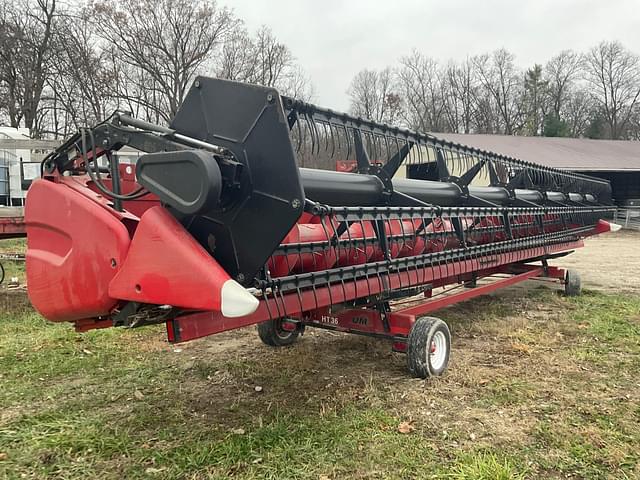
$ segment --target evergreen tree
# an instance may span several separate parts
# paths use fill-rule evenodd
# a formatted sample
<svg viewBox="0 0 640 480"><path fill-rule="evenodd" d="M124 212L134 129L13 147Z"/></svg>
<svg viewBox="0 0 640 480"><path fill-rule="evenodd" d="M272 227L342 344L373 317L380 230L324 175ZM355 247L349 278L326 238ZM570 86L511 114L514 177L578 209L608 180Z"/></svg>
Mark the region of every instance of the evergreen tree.
<svg viewBox="0 0 640 480"><path fill-rule="evenodd" d="M543 130L543 136L548 137L565 137L569 136L570 131L569 127L566 122L557 116L553 113L545 115L544 119Z"/></svg>
<svg viewBox="0 0 640 480"><path fill-rule="evenodd" d="M600 112L598 112L593 114L590 121L585 133L585 137L592 139L602 139L607 137L606 130L605 120Z"/></svg>
<svg viewBox="0 0 640 480"><path fill-rule="evenodd" d="M524 84L527 120L525 126L525 134L536 136L543 134L543 120L545 116L547 95L548 81L543 80L543 73L541 65L535 64L533 68L529 69L525 74Z"/></svg>

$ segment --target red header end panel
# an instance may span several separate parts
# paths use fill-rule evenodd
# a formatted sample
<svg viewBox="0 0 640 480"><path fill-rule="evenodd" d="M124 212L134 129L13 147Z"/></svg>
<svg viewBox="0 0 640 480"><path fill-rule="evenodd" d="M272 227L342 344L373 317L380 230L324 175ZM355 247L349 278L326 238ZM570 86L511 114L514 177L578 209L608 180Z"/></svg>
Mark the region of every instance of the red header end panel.
<svg viewBox="0 0 640 480"><path fill-rule="evenodd" d="M159 205L147 210L143 215L137 228L126 260L110 285L109 292L114 297L138 302L162 305L168 304L189 309L204 310L221 310L223 285L231 278L222 268L169 212Z"/></svg>
<svg viewBox="0 0 640 480"><path fill-rule="evenodd" d="M93 199L96 195L88 189L80 187L73 189L63 184L45 180L35 180L29 190L25 213L27 236L26 266L29 296L32 303L41 314L51 321L69 321L106 315L118 302L108 295L108 286L126 255L130 242L127 228L106 208Z"/></svg>

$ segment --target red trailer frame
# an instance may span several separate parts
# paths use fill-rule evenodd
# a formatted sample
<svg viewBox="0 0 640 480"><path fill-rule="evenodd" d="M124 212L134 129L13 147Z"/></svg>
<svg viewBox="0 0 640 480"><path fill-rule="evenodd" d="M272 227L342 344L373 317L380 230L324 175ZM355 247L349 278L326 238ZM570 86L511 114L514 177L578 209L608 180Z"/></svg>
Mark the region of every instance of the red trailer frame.
<svg viewBox="0 0 640 480"><path fill-rule="evenodd" d="M533 278L548 278L564 281L566 274L564 269L543 265L519 264L477 272L473 275L466 275L455 278L444 279L441 286L457 283L464 290L441 296L433 296L434 285L423 291L425 299L413 301L411 306L384 312L374 309L345 309L333 314L331 307L315 310L298 322L310 326L345 332L391 339L394 343L393 347L395 351L406 352L406 340L412 327L417 319L446 307L499 290ZM510 276L496 279L489 283L477 285L477 280L491 277L498 274L504 274ZM295 322L290 322L284 328L295 328Z"/></svg>
<svg viewBox="0 0 640 480"><path fill-rule="evenodd" d="M583 240L549 246L522 250L515 252L451 263L437 267L401 272L391 275L384 281L377 277L364 279L342 285L333 285L308 291L263 297L257 310L252 315L236 318L226 318L218 312L202 312L185 315L167 322L168 337L171 342L182 342L278 318L284 318L282 329L292 328L286 324L300 324L388 338L398 342L405 340L417 318L446 306L497 290L531 278L540 277L564 279L566 274L564 270L546 265L546 258L562 255L583 246ZM384 304L384 293L415 287L425 293L427 298L418 305L391 312L381 312L379 307ZM474 283L478 279L504 273L511 276L486 285L478 286L446 297L429 298L434 288L454 284ZM367 292L367 298L372 299L370 303L355 309L344 308L344 305L363 297L363 292ZM95 323L78 323L77 328L82 331L98 327ZM536 258L541 259L542 265L537 266L530 264ZM339 313L333 313L333 308L340 308Z"/></svg>
<svg viewBox="0 0 640 480"><path fill-rule="evenodd" d="M421 273L415 272L415 297L408 297L406 286L411 279L405 278L404 303L394 305L385 299L384 294L398 290L402 275L390 276L385 285L372 279L363 280L371 292L365 304L358 305L358 294L345 285L334 285L314 290L313 297L298 295L298 312L282 315L281 309L292 308L293 294L261 300L258 310L251 316L235 319L227 319L214 312L190 314L167 322L168 339L172 342L180 342L260 322L257 330L264 343L273 346L290 345L307 326L385 339L391 341L393 351L407 354L407 366L412 375L423 378L442 374L447 368L450 354L451 334L446 323L430 314L446 307L532 279L549 279L564 284L566 294L572 296L580 293L580 279L577 272L548 265L547 259L565 255L584 245L581 239L563 244L544 248L523 250L514 254L523 257L523 261L511 261L501 258L484 258L450 264L432 272L429 283L417 283ZM449 291L434 295L434 288L455 285L462 290L453 293ZM476 267L492 264L496 265L483 268ZM531 263L537 257L540 264ZM274 307L278 313L274 316Z"/></svg>
<svg viewBox="0 0 640 480"><path fill-rule="evenodd" d="M6 239L19 238L26 237L26 228L23 216L8 216L4 217L0 217L0 240Z"/></svg>
<svg viewBox="0 0 640 480"><path fill-rule="evenodd" d="M11 215L9 216L0 216L0 240L19 238L26 237L26 227L23 215ZM10 254L6 254L0 255L0 260L17 260L21 261L24 260L24 253L12 253ZM5 269L0 261L0 285L5 280Z"/></svg>

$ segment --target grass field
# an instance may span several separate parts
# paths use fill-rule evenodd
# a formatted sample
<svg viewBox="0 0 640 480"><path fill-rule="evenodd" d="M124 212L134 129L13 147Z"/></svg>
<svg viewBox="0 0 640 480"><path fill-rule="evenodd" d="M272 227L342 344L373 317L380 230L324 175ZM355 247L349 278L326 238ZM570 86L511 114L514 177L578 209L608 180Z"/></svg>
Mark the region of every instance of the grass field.
<svg viewBox="0 0 640 480"><path fill-rule="evenodd" d="M24 262L18 261L0 260L1 263L5 272L5 282L9 283L12 277L17 277L21 283L25 280L24 269ZM0 241L0 253L24 253L26 246L24 239L12 239Z"/></svg>
<svg viewBox="0 0 640 480"><path fill-rule="evenodd" d="M454 337L452 364L445 377L424 382L405 376L403 355L393 354L385 342L327 332L308 332L295 347L271 350L258 342L253 328L174 347L167 345L160 326L138 330L102 330L79 335L68 324L49 324L31 309L23 293L0 293L0 478L308 478L312 479L385 478L515 479L526 478L640 478L640 298L591 292L570 300L547 288L532 286L527 291L512 290L447 309L440 315L450 323Z"/></svg>

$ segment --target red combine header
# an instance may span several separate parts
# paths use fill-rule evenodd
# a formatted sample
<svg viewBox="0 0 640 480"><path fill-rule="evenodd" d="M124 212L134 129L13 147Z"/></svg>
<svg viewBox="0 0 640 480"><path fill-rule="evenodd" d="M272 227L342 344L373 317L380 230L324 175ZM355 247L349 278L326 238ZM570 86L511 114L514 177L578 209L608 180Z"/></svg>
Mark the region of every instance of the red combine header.
<svg viewBox="0 0 640 480"><path fill-rule="evenodd" d="M120 112L93 128L82 130L44 160L42 178L32 183L26 206L28 293L33 304L48 320L73 322L79 331L112 326L134 327L165 322L170 342L181 342L256 323L261 340L273 347L292 343L307 325L390 339L395 350L407 353L409 372L420 377L441 374L449 364L450 332L444 321L424 315L442 307L534 276L560 279L570 295L580 290L577 274L549 266L546 262L582 246L582 238L612 229L606 220L614 214L608 182L442 141L432 136L368 121L285 97L268 88L202 77L197 79L169 127L156 126ZM355 162L357 174L299 168L297 160L314 158ZM145 153L134 165L119 165L117 151L126 145ZM419 164L424 179L396 178L398 169L409 164ZM432 297L433 289L451 284L465 287L453 295ZM394 305L394 300L413 298L412 305ZM476 281L500 274L495 282Z"/></svg>

